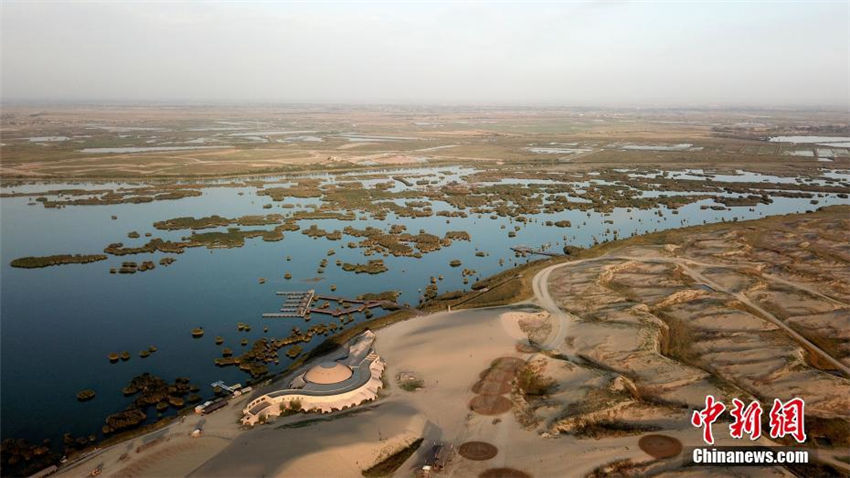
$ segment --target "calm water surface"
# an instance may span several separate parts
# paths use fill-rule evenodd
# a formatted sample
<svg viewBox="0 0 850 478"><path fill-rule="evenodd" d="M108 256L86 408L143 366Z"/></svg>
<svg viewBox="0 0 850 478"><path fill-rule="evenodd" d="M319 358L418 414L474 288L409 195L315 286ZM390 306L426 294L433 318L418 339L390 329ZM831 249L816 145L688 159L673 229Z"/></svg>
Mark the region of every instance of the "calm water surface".
<svg viewBox="0 0 850 478"><path fill-rule="evenodd" d="M822 205L850 202L830 195L814 206L806 199L776 198L773 204L734 208L730 211L700 210L702 204L715 204L710 200L694 203L659 217L656 210L617 210L607 215L581 211L537 215L511 239L506 235L516 224L509 218L490 219L486 217L452 218L447 225L445 217L399 218L391 214L385 221L300 220L302 230L314 223L324 230L405 224L413 234L420 229L442 236L447 230L468 230L473 242L455 241L450 247L425 255L424 259L383 257L389 271L375 276L344 272L333 262L366 262L360 250L344 247L351 238L344 235L342 242L309 238L298 231L285 233L285 240L276 243L249 238L243 248L210 250L190 247L170 266L131 275L110 274L108 270L124 261L160 260L164 253L111 257L106 261L29 270L9 267L10 260L21 256L69 253L100 253L107 244L121 241L128 247L146 243L145 232L167 239L180 239L191 231L155 231L153 222L180 216L200 217L215 214L227 217L293 211L256 194L255 187L210 187L199 197L149 203L102 206L72 206L54 210L28 204L30 198L5 198L0 201L2 273L0 292L2 383L2 437L23 437L36 441L48 436L58 445L64 432L80 435L97 434L107 415L127 407L132 401L120 392L132 377L147 371L170 381L184 375L200 386L203 398L212 397L211 381L244 382L249 376L234 367L218 368L212 365L224 345L241 354L241 338L285 337L294 325L304 330L311 325L336 320L316 314L309 323L299 319L261 319L261 313L276 311L280 302L274 291L314 288L320 293L330 293L331 284L338 286L335 294L350 297L367 292L402 290L400 301L415 305L431 276L444 275L439 287L441 292L463 288L461 269L472 268L483 278L527 259L516 259L508 246L550 244L557 250L565 243L588 247L594 240L638 233L697 224L811 210ZM466 168L414 168L393 174L447 174L432 177L446 183L472 171ZM35 192L81 185L25 185L2 190ZM777 179L743 172L739 175L715 179L726 181ZM107 354L127 350L133 355L129 362L108 363ZM74 394L85 387L97 391L96 399L80 404ZM315 271L329 249L336 249L323 275ZM571 220L572 228L545 227L545 221ZM155 344L159 350L146 359L138 358L138 351ZM200 325L207 331L202 339L192 339L189 330ZM284 202L304 206L319 201L289 198ZM237 321L252 325L252 332L236 332ZM850 181L846 172L832 171L831 177ZM290 361L281 352L281 364L271 371L284 369ZM681 171L681 177L700 178L697 171ZM433 202L433 210L452 209L446 203ZM349 180L348 175L326 176L327 181ZM464 267L450 268L448 262L460 258ZM319 337L304 346L307 351L322 341ZM127 239L130 230L143 234L139 239ZM213 344L218 334L226 339L223 346ZM475 257L476 249L489 253L487 257ZM94 188L134 185L85 185ZM793 190L794 179L782 178ZM282 279L285 272L291 272L293 280ZM361 181L370 185L386 179ZM271 202L273 209L261 208Z"/></svg>

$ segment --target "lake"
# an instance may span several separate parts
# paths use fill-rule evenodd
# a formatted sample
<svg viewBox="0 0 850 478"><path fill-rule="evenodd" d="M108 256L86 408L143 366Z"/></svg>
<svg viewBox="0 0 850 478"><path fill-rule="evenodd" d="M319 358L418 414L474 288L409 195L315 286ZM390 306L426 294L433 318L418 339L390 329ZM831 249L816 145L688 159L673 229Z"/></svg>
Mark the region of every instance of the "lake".
<svg viewBox="0 0 850 478"><path fill-rule="evenodd" d="M11 268L10 261L18 257L70 253L95 254L114 241L137 247L147 242L146 231L164 239L178 240L192 231L161 231L153 228L153 222L184 216L242 216L307 210L321 199L286 198L283 204L257 194L256 186L223 186L212 180L201 196L139 204L45 208L31 199L50 189L140 187L136 184L59 184L4 187L2 192L32 192L32 197L2 198L2 280L0 292L2 307L2 437L51 438L57 446L64 431L77 435L98 434L104 418L133 402L120 391L135 376L146 371L170 381L183 375L199 386L205 399L212 396L211 382L244 383L250 377L236 367L218 368L213 363L225 345L240 355L242 338L285 337L294 325L302 328L339 319L314 314L310 323L300 319L262 319L261 313L277 311L281 302L274 291L314 289L319 293L331 294L352 297L368 292L401 290L399 302L416 305L431 276L444 276L438 283L440 293L463 288L462 268L475 269L480 279L532 258L516 258L508 247L521 244L533 246L550 243L556 252L565 244L585 247L619 232L619 237L690 225L804 211L831 204L850 204L850 200L826 193L815 207L808 198L775 197L773 203L722 210L700 209L715 202L709 199L686 204L675 216L663 207L645 210L618 208L608 214L578 210L530 215L524 225L510 218L471 214L465 218L388 216L385 220L299 220L302 231L314 224L328 231L403 223L412 234L421 229L441 237L448 231L469 231L472 242L458 241L422 258L382 256L389 271L377 275L346 273L333 262L366 263L362 250L345 247L353 238L344 236L341 241L311 238L298 231L286 232L282 242L265 242L258 238L247 239L244 247L229 249L187 248L174 264L137 274L109 274L109 269L127 261L157 260L167 255L158 253L116 257L100 262L33 269ZM418 167L389 173L430 177L442 185L475 171L465 167ZM769 180L786 183L790 191L803 182L794 178L777 178L743 172L714 176L715 181L733 182ZM88 388L96 390L96 399L82 403L75 400L77 391ZM130 351L131 360L109 363L107 353ZM339 181L370 173L313 176L326 181ZM673 177L704 179L703 171L675 171ZM572 228L546 227L545 221L571 220ZM493 183L526 184L544 181L507 178ZM153 344L159 351L142 360L137 353ZM433 211L454 209L444 201L432 201ZM201 325L206 332L203 338L192 339L190 330ZM847 172L831 171L828 177L850 182ZM318 263L326 257L330 263L323 274L317 274ZM251 332L237 332L237 321L251 324ZM278 372L290 363L283 348ZM305 351L321 343L322 336L304 345ZM367 185L388 180L383 179L357 179ZM462 267L449 267L452 259L462 259ZM215 336L225 337L224 346L214 345ZM128 239L129 231L138 231L143 237ZM507 236L517 226L516 238ZM489 255L477 258L479 249ZM282 278L289 271L292 280Z"/></svg>

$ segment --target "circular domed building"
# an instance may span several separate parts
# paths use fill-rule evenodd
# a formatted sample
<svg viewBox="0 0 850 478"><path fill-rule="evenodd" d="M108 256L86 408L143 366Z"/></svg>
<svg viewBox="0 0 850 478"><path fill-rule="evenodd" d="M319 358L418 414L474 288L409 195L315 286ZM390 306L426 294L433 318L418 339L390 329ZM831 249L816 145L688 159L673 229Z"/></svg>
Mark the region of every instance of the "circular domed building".
<svg viewBox="0 0 850 478"><path fill-rule="evenodd" d="M287 388L271 391L252 400L243 410L242 424L253 425L271 417L278 416L286 410L325 413L346 409L377 398L378 392L384 384L381 379L385 366L383 360L375 353L372 347L375 339L374 333L367 330L351 341L347 352L340 350L324 361L310 367L296 376L289 383Z"/></svg>
<svg viewBox="0 0 850 478"><path fill-rule="evenodd" d="M308 370L304 376L304 380L309 383L324 385L340 383L350 378L353 373L351 368L339 362L323 362Z"/></svg>

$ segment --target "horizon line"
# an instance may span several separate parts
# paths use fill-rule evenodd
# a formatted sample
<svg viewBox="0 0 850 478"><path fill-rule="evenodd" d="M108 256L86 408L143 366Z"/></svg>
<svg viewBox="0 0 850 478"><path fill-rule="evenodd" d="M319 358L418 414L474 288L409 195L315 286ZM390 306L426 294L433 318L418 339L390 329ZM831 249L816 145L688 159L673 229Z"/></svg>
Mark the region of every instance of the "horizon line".
<svg viewBox="0 0 850 478"><path fill-rule="evenodd" d="M763 103L716 102L682 103L677 102L613 103L573 103L558 101L439 101L380 100L368 101L332 100L234 99L230 100L214 99L74 99L48 98L0 98L0 106L180 106L193 107L216 106L340 106L363 107L454 107L481 108L545 108L586 109L681 110L687 109L708 110L801 110L844 111L850 114L850 102L798 103Z"/></svg>

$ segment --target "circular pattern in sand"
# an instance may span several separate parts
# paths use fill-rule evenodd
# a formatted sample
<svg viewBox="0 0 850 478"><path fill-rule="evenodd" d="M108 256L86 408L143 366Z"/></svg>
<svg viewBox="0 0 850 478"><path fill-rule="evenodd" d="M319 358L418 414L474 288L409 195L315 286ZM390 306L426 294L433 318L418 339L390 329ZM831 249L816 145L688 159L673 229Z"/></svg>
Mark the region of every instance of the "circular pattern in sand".
<svg viewBox="0 0 850 478"><path fill-rule="evenodd" d="M502 414L510 410L512 406L512 404L510 400L500 395L476 395L470 402L469 406L472 411L482 415L497 415Z"/></svg>
<svg viewBox="0 0 850 478"><path fill-rule="evenodd" d="M472 387L472 392L477 394L486 395L500 395L511 391L511 385L509 381L495 381L486 379L478 382Z"/></svg>
<svg viewBox="0 0 850 478"><path fill-rule="evenodd" d="M480 377L482 380L493 381L510 381L514 378L515 374L513 371L493 369L481 374Z"/></svg>
<svg viewBox="0 0 850 478"><path fill-rule="evenodd" d="M669 436L657 434L650 434L640 438L638 445L642 450L651 456L658 459L672 457L680 454L682 450L682 443L677 439Z"/></svg>
<svg viewBox="0 0 850 478"><path fill-rule="evenodd" d="M511 392L512 383L519 369L525 365L525 361L515 357L501 357L492 361L490 367L479 374L480 380L472 386L472 391L478 395L472 399L469 405L470 409L482 415L498 415L506 412L511 409L512 405L511 401L501 395Z"/></svg>
<svg viewBox="0 0 850 478"><path fill-rule="evenodd" d="M514 357L502 357L495 360L492 364L492 369L505 370L515 372L525 364L525 361L522 359Z"/></svg>
<svg viewBox="0 0 850 478"><path fill-rule="evenodd" d="M459 448L458 453L462 456L470 460L479 461L489 460L497 455L498 449L493 445L489 443L477 441L464 442Z"/></svg>
<svg viewBox="0 0 850 478"><path fill-rule="evenodd" d="M479 473L479 478L531 478L531 475L525 472L516 469L504 467L502 468L493 468L486 470L480 474Z"/></svg>

